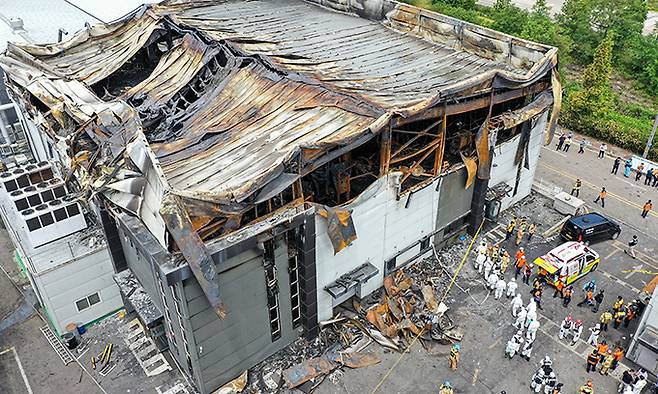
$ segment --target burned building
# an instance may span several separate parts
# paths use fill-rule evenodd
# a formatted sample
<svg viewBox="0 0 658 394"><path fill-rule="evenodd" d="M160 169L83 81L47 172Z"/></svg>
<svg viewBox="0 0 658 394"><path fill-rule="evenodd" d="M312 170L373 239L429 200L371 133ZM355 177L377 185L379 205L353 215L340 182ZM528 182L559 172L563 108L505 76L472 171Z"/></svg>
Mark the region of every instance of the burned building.
<svg viewBox="0 0 658 394"><path fill-rule="evenodd" d="M486 214L491 216L529 194L541 144L552 136L559 110L561 92L557 76L557 50L394 1L386 0L325 1L271 0L186 1L178 0L144 8L114 24L90 27L62 43L40 46L11 43L0 61L14 100L53 149L82 197L97 201L116 272L130 271L140 289L123 290L127 306L134 290L149 296L133 306L149 328L202 392L209 393L301 335L316 336L319 322L332 316L333 308L350 297L364 297L382 285L383 277L467 231L476 232Z"/></svg>

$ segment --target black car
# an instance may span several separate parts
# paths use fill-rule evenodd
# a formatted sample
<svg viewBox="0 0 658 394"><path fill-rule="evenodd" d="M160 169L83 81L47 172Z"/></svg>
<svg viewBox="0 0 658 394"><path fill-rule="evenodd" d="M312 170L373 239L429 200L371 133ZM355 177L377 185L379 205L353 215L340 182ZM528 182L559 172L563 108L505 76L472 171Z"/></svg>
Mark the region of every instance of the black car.
<svg viewBox="0 0 658 394"><path fill-rule="evenodd" d="M587 244L593 243L610 239L617 239L621 232L620 226L611 220L597 213L591 213L573 217L566 221L560 232L561 237L568 241L574 241L583 242Z"/></svg>

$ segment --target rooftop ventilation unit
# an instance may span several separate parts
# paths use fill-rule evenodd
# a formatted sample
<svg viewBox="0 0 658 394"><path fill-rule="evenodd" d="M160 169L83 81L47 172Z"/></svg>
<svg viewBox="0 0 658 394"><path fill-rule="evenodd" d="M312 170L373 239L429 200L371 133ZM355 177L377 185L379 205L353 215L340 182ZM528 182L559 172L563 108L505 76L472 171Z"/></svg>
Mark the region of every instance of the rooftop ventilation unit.
<svg viewBox="0 0 658 394"><path fill-rule="evenodd" d="M87 227L85 219L80 206L76 198L67 195L65 198L52 200L45 204L38 205L34 208L29 208L21 211L21 216L25 223L27 231L28 237L33 247L38 247L82 230Z"/></svg>
<svg viewBox="0 0 658 394"><path fill-rule="evenodd" d="M30 163L24 166L0 174L0 181L6 192L9 193L18 189L24 188L30 185L38 184L49 181L55 177L50 163L46 161L43 161L36 164Z"/></svg>
<svg viewBox="0 0 658 394"><path fill-rule="evenodd" d="M27 208L32 208L56 199L63 198L68 194L63 180L59 178L53 178L46 182L41 182L36 185L31 185L25 188L14 191L9 194L10 199L13 201L16 207L17 211L21 211Z"/></svg>

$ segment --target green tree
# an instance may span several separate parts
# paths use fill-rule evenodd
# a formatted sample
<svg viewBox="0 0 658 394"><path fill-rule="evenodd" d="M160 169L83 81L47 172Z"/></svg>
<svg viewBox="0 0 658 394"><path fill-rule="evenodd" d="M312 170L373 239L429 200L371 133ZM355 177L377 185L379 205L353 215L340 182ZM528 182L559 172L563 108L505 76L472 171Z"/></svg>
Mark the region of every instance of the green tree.
<svg viewBox="0 0 658 394"><path fill-rule="evenodd" d="M573 46L573 42L561 26L555 23L550 15L550 9L547 5L545 0L537 0L534 5L526 23L521 32L520 37L534 41L557 47L559 51L561 62L569 62L571 50Z"/></svg>
<svg viewBox="0 0 658 394"><path fill-rule="evenodd" d="M658 41L656 37L638 35L633 38L625 51L627 55L622 58L622 65L627 74L637 82L638 87L651 96L658 98Z"/></svg>
<svg viewBox="0 0 658 394"><path fill-rule="evenodd" d="M596 49L593 61L585 70L583 76L581 89L567 97L564 115L566 123L571 125L580 130L579 124L591 122L595 118L605 118L612 108L613 100L612 92L610 86L610 77L612 69L612 51L614 43L611 37L607 36Z"/></svg>
<svg viewBox="0 0 658 394"><path fill-rule="evenodd" d="M591 63L595 47L610 33L615 33L615 53L618 57L622 56L624 49L632 38L640 34L646 15L647 6L645 0L566 0L558 20L574 43L574 57L582 63Z"/></svg>
<svg viewBox="0 0 658 394"><path fill-rule="evenodd" d="M511 0L496 0L491 13L491 16L494 21L490 28L512 35L519 36L528 20L528 12L519 8L512 4Z"/></svg>

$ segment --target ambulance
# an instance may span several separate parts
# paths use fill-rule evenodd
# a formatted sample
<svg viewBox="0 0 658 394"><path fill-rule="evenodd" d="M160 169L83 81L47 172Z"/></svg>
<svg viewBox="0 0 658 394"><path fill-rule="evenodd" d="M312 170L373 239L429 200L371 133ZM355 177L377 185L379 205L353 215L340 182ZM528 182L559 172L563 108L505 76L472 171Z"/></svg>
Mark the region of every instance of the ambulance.
<svg viewBox="0 0 658 394"><path fill-rule="evenodd" d="M595 271L600 261L599 254L588 246L579 242L567 242L550 251L550 252L534 260L534 264L538 267L538 270L544 269L548 274L546 280L553 285L559 278L567 285L572 283L581 277L592 271Z"/></svg>

